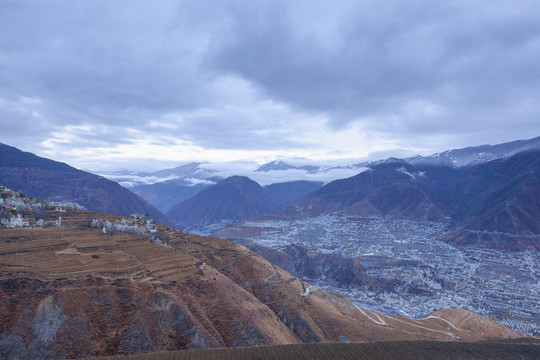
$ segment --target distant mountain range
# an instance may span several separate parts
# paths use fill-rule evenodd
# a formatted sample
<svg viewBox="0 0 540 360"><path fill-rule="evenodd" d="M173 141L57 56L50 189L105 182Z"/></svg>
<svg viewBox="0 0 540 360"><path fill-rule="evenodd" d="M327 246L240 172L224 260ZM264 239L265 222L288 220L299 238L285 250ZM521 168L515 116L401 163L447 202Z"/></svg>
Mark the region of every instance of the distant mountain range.
<svg viewBox="0 0 540 360"><path fill-rule="evenodd" d="M167 216L175 222L179 228L200 234L209 234L235 222L240 222L272 213L300 198L304 195L321 187L323 183L304 181L297 181L273 184L263 187L249 178L241 176L232 176L220 182L201 191L191 198L180 202L167 212Z"/></svg>
<svg viewBox="0 0 540 360"><path fill-rule="evenodd" d="M498 159L505 159L523 151L540 149L540 136L529 140L521 140L495 145L487 145L450 150L424 157L422 156L417 156L406 159L406 161L413 165L439 165L455 167L463 167L476 165Z"/></svg>
<svg viewBox="0 0 540 360"><path fill-rule="evenodd" d="M162 210L181 228L205 234L233 223L270 215L274 218L291 219L333 213L373 216L386 216L415 220L444 220L450 222L454 230L446 237L447 241L460 245L477 245L511 249L540 248L540 196L539 181L540 137L496 145L488 145L446 151L428 156L419 156L402 159L391 158L336 167L287 163L282 160L273 161L248 171L255 179L242 176L225 176L228 172L204 163L192 163L151 173L118 172L114 175L116 179ZM3 145L0 180L8 187L22 190L35 197L73 200L88 208L112 213L149 212L160 222L168 224L168 219L157 209L132 193L101 177ZM285 181L296 176L325 180L321 181L302 180ZM257 176L269 183L262 187L256 182ZM330 181L339 174L357 174Z"/></svg>
<svg viewBox="0 0 540 360"><path fill-rule="evenodd" d="M228 169L226 165L195 162L169 169L152 172L131 172L127 170L101 173L101 175L115 181L139 195L163 212L168 212L175 205L194 196L201 191L231 176L245 176L255 181L264 187L279 184L284 184L281 189L289 188L294 181L296 184L287 196L283 196L269 189L267 194L272 197L280 207L288 204L297 199L299 195L305 194L301 188L306 186L311 190L318 186L331 181L353 175L359 171L361 165L354 165L342 167L338 166L292 165L282 160L276 160L260 166L254 163L240 165L232 163Z"/></svg>
<svg viewBox="0 0 540 360"><path fill-rule="evenodd" d="M305 165L295 166L285 162L281 160L275 160L262 165L255 171L258 172L280 171L289 170L304 170L310 173L315 173L321 170L321 166Z"/></svg>
<svg viewBox="0 0 540 360"><path fill-rule="evenodd" d="M100 176L76 169L64 163L58 162L37 156L31 153L21 151L13 147L0 143L0 185L16 190L20 190L27 195L43 200L48 199L56 201L68 200L76 202L88 209L115 214L129 215L133 213L148 214L161 224L172 225L168 218L156 208L137 195L124 188L117 183Z"/></svg>
<svg viewBox="0 0 540 360"><path fill-rule="evenodd" d="M135 177L128 175L128 179L135 180L135 186L129 186L128 188L148 201L153 205L165 213L179 203L194 196L208 187L224 179L220 175L215 175L214 171L201 168L202 163L194 162L171 169L166 169L151 173L137 173ZM136 182L138 176L140 182Z"/></svg>
<svg viewBox="0 0 540 360"><path fill-rule="evenodd" d="M445 237L447 241L460 245L477 245L514 250L530 248L540 250L540 149L531 149L508 155L497 154L496 159L481 163L458 167L446 162L416 162L416 166L405 160L389 159L370 164L369 169L353 177L334 181L293 203L272 216L281 219L291 219L337 212L348 214L371 216L391 216L397 218L416 220L436 220L451 219L456 230Z"/></svg>
<svg viewBox="0 0 540 360"><path fill-rule="evenodd" d="M487 145L446 151L428 156L417 156L404 159L391 158L336 167L290 163L283 160L271 161L251 171L250 177L263 176L273 182L254 192L247 177L236 183L236 193L227 186L228 180L221 184L223 171L211 170L208 164L193 163L152 173L138 173L141 182L163 179L167 180L145 185L140 184L131 188L152 203L165 210L179 227L205 234L231 223L270 214L278 209L272 218L289 219L339 212L345 214L372 216L386 216L415 220L441 220L450 221L455 231L447 236L447 241L460 245L471 244L512 249L539 248L540 224L538 177L538 163L540 147L540 137L496 145ZM330 173L337 175L341 171L357 174L332 181L279 181L282 174L284 180L292 176L319 176Z"/></svg>

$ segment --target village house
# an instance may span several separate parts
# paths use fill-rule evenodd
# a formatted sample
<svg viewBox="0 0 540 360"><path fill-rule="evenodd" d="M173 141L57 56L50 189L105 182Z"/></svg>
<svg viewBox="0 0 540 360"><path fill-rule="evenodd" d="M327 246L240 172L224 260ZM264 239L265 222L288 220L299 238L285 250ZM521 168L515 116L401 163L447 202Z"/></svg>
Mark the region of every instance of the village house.
<svg viewBox="0 0 540 360"><path fill-rule="evenodd" d="M151 223L147 223L147 228L150 232L151 233L156 233L157 231L157 230L154 224Z"/></svg>

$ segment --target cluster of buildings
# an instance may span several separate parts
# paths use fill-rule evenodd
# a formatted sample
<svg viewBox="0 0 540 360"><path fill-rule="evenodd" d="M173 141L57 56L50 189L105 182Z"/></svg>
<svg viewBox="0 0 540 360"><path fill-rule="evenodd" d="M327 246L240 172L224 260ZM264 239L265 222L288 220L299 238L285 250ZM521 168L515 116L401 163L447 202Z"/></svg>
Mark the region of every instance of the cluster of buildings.
<svg viewBox="0 0 540 360"><path fill-rule="evenodd" d="M295 244L306 248L310 256L332 252L335 256L359 258L368 275L381 279L395 280L395 287L378 292L352 287L338 287L327 282L323 275L320 279L311 279L321 288L346 295L362 306L376 310L415 317L422 317L441 308L461 308L485 315L518 331L540 336L540 253L531 251L518 252L470 247L456 248L438 239L449 231L445 222L410 221L387 218L366 218L336 215L326 215L315 218L307 218L288 222L282 221L246 224L264 229L260 235L249 239L257 244L279 250L288 244Z"/></svg>
<svg viewBox="0 0 540 360"><path fill-rule="evenodd" d="M27 228L49 226L61 226L62 222L60 215L55 221L44 221L50 216L46 211L52 210L56 213L63 214L68 210L79 210L84 208L77 203L66 201L59 202L51 201L39 201L34 198L27 196L20 191L14 191L4 186L0 186L0 227L22 227Z"/></svg>

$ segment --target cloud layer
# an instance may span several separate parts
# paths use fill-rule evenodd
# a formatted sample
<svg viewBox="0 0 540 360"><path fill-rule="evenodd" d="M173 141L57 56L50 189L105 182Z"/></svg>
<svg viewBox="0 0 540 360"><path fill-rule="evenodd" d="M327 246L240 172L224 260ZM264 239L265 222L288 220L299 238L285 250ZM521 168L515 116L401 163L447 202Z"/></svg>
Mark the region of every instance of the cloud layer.
<svg viewBox="0 0 540 360"><path fill-rule="evenodd" d="M433 152L462 146L501 142L540 135L540 26L538 1L406 1L384 4L374 1L273 1L264 3L249 1L129 1L3 1L0 5L0 141L85 168L163 166L193 160L268 159L298 155L314 158L364 157L375 152Z"/></svg>

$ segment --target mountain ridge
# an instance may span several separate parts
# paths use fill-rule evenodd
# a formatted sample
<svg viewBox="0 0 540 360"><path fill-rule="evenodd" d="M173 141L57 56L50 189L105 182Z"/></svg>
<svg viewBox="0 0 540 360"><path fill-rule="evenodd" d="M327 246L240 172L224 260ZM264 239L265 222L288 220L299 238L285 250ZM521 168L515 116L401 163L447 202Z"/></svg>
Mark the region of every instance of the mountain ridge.
<svg viewBox="0 0 540 360"><path fill-rule="evenodd" d="M369 169L352 177L331 182L273 214L267 215L269 219L292 219L336 213L351 215L383 217L388 216L406 220L449 221L454 230L443 239L459 245L477 245L515 250L540 249L540 172L540 149L533 148L505 157L474 165L458 167L429 163L410 164L406 159L391 158L371 163Z"/></svg>
<svg viewBox="0 0 540 360"><path fill-rule="evenodd" d="M213 186L203 190L193 197L182 202L174 206L167 214L180 228L195 231L204 232L206 227L211 226L217 223L229 223L247 220L250 218L262 216L274 211L278 208L263 191L260 185L248 178L243 176L232 176L224 180Z"/></svg>
<svg viewBox="0 0 540 360"><path fill-rule="evenodd" d="M472 146L458 149L447 150L440 153L436 153L426 157L420 156L416 156L405 159L413 165L426 164L435 164L438 162L442 165L460 167L476 165L498 159L502 159L510 157L520 152L536 149L540 149L540 136L525 140L518 140L510 142L493 145Z"/></svg>
<svg viewBox="0 0 540 360"><path fill-rule="evenodd" d="M194 196L199 192L231 175L246 176L260 183L265 187L297 181L321 182L327 184L335 180L343 179L356 175L361 171L371 167L398 161L405 162L418 168L434 167L461 168L469 167L497 159L504 159L522 151L540 149L540 136L526 140L519 140L507 143L492 145L471 146L459 149L452 149L426 156L419 155L407 158L391 158L353 163L348 165L320 165L306 159L283 160L279 159L268 162L250 170L231 164L236 170L223 171L223 163L214 169L211 163L193 162L176 167L155 172L144 172L140 173L126 172L104 175L128 187L133 191L144 198L163 212L167 212L175 205Z"/></svg>
<svg viewBox="0 0 540 360"><path fill-rule="evenodd" d="M160 222L166 224L172 224L168 218L157 209L139 196L122 187L118 184L101 176L77 169L67 164L44 158L28 152L24 152L14 147L0 143L0 184L23 192L28 195L44 200L49 199L57 201L67 200L76 202L90 210L97 210L105 212L128 215L134 213L148 214Z"/></svg>

